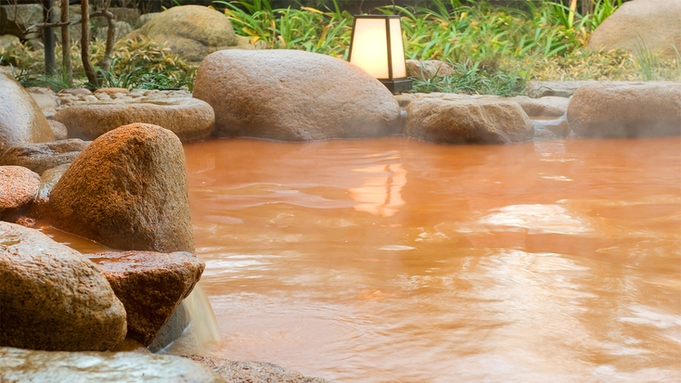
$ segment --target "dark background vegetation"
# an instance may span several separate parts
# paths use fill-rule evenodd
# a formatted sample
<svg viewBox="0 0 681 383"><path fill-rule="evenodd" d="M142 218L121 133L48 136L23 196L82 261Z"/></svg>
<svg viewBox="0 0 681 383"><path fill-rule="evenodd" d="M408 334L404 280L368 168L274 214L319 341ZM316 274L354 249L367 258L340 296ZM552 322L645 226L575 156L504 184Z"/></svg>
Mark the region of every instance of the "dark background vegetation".
<svg viewBox="0 0 681 383"><path fill-rule="evenodd" d="M144 13L161 11L164 8L180 5L201 5L205 6L212 5L213 0L111 0L111 6L138 8ZM351 13L370 12L373 8L392 4L393 0L335 0L341 10L347 10ZM295 8L302 6L312 7L320 9L334 9L334 0L270 0L269 2L272 8L284 8L288 7ZM525 7L528 1L534 1L532 0L460 0L460 4L471 5L485 2L491 5L497 5L521 8ZM399 6L415 6L428 7L432 0L394 0L394 3ZM19 3L36 3L43 0L0 0L0 5ZM571 0L554 0L554 2L561 3L567 6ZM590 1L595 4L598 0L578 0L578 8L585 1ZM90 0L91 5L95 6L103 0ZM80 3L80 0L68 0L73 4ZM539 4L543 0L533 0ZM613 1L611 0L601 0L602 1ZM625 2L630 0L622 0Z"/></svg>

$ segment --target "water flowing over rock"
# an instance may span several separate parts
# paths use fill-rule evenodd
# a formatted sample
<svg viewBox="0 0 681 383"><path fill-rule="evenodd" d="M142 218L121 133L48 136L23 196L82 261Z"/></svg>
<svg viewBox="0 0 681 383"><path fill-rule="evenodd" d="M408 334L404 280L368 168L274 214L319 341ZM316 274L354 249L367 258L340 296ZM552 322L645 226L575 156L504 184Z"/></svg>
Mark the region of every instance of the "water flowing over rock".
<svg viewBox="0 0 681 383"><path fill-rule="evenodd" d="M647 51L654 53L659 52L670 58L676 57L677 50L681 51L681 0L637 0L626 2L620 7L600 25L595 29L588 42L587 47L594 50L619 48L626 49L635 54L643 54Z"/></svg>
<svg viewBox="0 0 681 383"><path fill-rule="evenodd" d="M25 210L29 208L38 191L40 184L40 177L32 171L26 168L19 166L0 166L0 220L12 221Z"/></svg>
<svg viewBox="0 0 681 383"><path fill-rule="evenodd" d="M168 129L177 135L182 142L187 142L206 139L212 134L214 128L215 116L212 108L206 102L188 97L181 97L173 98L169 97L161 100L150 98L129 99L124 102L115 100L107 101L98 100L91 103L83 103L69 106L61 110L54 115L54 120L61 122L68 128L69 136L90 140L94 139L105 133L121 126L136 123L145 123L157 125Z"/></svg>
<svg viewBox="0 0 681 383"><path fill-rule="evenodd" d="M0 222L0 330L0 346L45 350L80 351L102 351L110 349L123 339L126 333L126 314L122 303L118 300L106 279L93 263L78 252L56 242L38 231L10 223Z"/></svg>
<svg viewBox="0 0 681 383"><path fill-rule="evenodd" d="M88 258L93 261L104 274L111 285L116 295L126 308L128 329L127 337L137 340L145 346L150 344L160 329L167 321L183 299L189 295L202 274L205 264L189 252L178 252L166 254L144 251L128 251L87 254Z"/></svg>
<svg viewBox="0 0 681 383"><path fill-rule="evenodd" d="M681 135L681 83L675 82L601 82L581 86L571 99L567 112L568 122L572 131L578 136L599 138L612 137L635 137Z"/></svg>
<svg viewBox="0 0 681 383"><path fill-rule="evenodd" d="M0 156L0 165L14 165L26 167L39 174L47 170L64 164L71 163L82 151L90 143L79 139L70 139L45 143L16 145L9 148Z"/></svg>
<svg viewBox="0 0 681 383"><path fill-rule="evenodd" d="M60 382L77 383L117 383L121 382L132 383L225 383L223 379L210 369L192 361L178 356L145 354L134 352L57 352L35 351L6 347L0 349L0 381L44 383Z"/></svg>
<svg viewBox="0 0 681 383"><path fill-rule="evenodd" d="M225 15L213 9L207 7L191 5L173 7L157 15L139 29L129 34L126 38L146 37L158 43L165 44L173 53L190 62L199 62L209 54L218 50L238 45L237 37L230 21Z"/></svg>
<svg viewBox="0 0 681 383"><path fill-rule="evenodd" d="M50 195L45 218L56 227L97 241L108 247L125 250L148 250L168 253L176 251L194 251L194 242L189 211L184 153L180 140L169 130L150 124L130 124L116 129L101 136L95 140L78 156L56 184Z"/></svg>
<svg viewBox="0 0 681 383"><path fill-rule="evenodd" d="M299 373L271 363L233 361L222 359L197 356L194 355L185 357L200 363L215 371L223 377L226 382L275 382L298 383L328 383L328 380L320 378L306 377Z"/></svg>
<svg viewBox="0 0 681 383"><path fill-rule="evenodd" d="M230 50L213 53L201 63L194 86L194 97L207 101L215 109L217 135L224 137L238 136L295 141L306 141L343 138L375 137L402 133L399 122L400 114L399 108L391 93L378 81L357 67L340 59L313 53L290 50Z"/></svg>
<svg viewBox="0 0 681 383"><path fill-rule="evenodd" d="M407 119L406 134L410 137L432 142L460 144L472 143L489 144L498 144L527 141L533 139L534 131L532 122L517 102L505 101L461 99L457 101L434 98L422 98L410 102L407 108L408 115Z"/></svg>
<svg viewBox="0 0 681 383"><path fill-rule="evenodd" d="M46 118L35 101L13 77L9 73L0 72L0 155L10 146L27 143L36 143L54 141L54 136Z"/></svg>

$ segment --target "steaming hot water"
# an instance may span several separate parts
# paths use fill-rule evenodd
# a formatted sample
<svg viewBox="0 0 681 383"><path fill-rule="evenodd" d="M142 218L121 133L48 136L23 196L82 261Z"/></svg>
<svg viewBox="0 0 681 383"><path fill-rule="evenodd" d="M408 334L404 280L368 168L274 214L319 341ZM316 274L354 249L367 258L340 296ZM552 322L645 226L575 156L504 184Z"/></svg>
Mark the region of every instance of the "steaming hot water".
<svg viewBox="0 0 681 383"><path fill-rule="evenodd" d="M217 316L225 344L212 355L231 359L273 362L309 375L350 382L441 382L464 381L522 382L614 382L681 381L681 138L547 141L503 146L463 146L437 145L396 138L322 142L301 144L246 140L219 140L186 145L190 200L198 255L207 265L202 281Z"/></svg>
<svg viewBox="0 0 681 383"><path fill-rule="evenodd" d="M284 143L250 140L215 140L186 145L189 191L198 255L207 265L201 282L214 309L224 344L211 355L230 359L267 361L311 375L343 382L681 382L681 138L542 141L515 145L467 146L438 145L396 138L305 143ZM195 316L210 319L211 312L194 309Z"/></svg>

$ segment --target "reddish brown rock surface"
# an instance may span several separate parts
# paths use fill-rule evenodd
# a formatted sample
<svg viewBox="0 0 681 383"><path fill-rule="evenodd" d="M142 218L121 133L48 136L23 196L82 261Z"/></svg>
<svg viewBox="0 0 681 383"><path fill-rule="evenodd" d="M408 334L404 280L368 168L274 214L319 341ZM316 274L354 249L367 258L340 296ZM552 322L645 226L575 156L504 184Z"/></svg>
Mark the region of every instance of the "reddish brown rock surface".
<svg viewBox="0 0 681 383"><path fill-rule="evenodd" d="M167 253L177 251L194 251L194 242L189 210L184 151L180 140L169 130L150 124L133 124L113 130L93 141L73 162L59 180L51 192L44 218L60 229L92 239L108 247L124 250L149 250Z"/></svg>
<svg viewBox="0 0 681 383"><path fill-rule="evenodd" d="M88 254L88 258L93 261L106 277L114 291L125 307L127 313L128 337L136 340L148 346L182 300L187 297L199 280L205 266L201 261L192 254L187 252L161 253L145 251L128 251L126 252L112 252Z"/></svg>
<svg viewBox="0 0 681 383"><path fill-rule="evenodd" d="M27 168L19 166L0 166L0 220L9 220L15 218L15 216L30 206L38 192L40 185L40 176Z"/></svg>
<svg viewBox="0 0 681 383"><path fill-rule="evenodd" d="M465 99L457 100L446 100L434 98L422 98L409 102L407 109L408 113L406 131L407 136L430 142L461 144L473 143L486 144L501 144L531 140L534 135L534 128L532 122L517 102L505 101L482 100L478 101Z"/></svg>
<svg viewBox="0 0 681 383"><path fill-rule="evenodd" d="M94 264L77 251L56 242L39 231L0 221L0 346L30 349L62 351L102 351L110 349L126 337L126 314L123 305L116 297L105 277Z"/></svg>

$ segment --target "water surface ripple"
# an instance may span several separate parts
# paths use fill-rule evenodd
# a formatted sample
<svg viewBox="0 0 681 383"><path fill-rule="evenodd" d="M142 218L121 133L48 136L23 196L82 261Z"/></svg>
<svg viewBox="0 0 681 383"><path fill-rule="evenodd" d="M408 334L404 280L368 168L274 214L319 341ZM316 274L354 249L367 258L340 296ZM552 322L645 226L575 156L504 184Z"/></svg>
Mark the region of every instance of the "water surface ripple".
<svg viewBox="0 0 681 383"><path fill-rule="evenodd" d="M230 359L269 361L312 375L344 382L681 382L681 141L680 137L638 140L581 140L549 141L503 146L457 146L428 144L402 138L321 142L301 144L246 140L216 140L186 145L190 200L198 256L208 264L202 281L221 326L225 345L213 355Z"/></svg>

